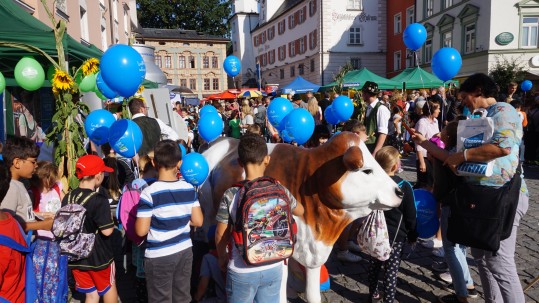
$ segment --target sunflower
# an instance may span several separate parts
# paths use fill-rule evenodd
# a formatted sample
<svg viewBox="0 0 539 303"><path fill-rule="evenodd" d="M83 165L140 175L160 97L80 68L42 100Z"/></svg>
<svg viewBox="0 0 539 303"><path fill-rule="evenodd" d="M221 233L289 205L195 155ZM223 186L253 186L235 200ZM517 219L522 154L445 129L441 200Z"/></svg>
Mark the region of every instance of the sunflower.
<svg viewBox="0 0 539 303"><path fill-rule="evenodd" d="M145 89L143 85L141 85L138 89L136 93L136 94L140 94L138 95L142 94L142 93L144 90Z"/></svg>
<svg viewBox="0 0 539 303"><path fill-rule="evenodd" d="M52 85L53 89L57 91L69 90L74 84L74 82L70 76L65 72L61 70L57 69L56 70L53 78Z"/></svg>
<svg viewBox="0 0 539 303"><path fill-rule="evenodd" d="M96 73L98 71L99 61L99 60L95 58L91 58L87 60L86 60L82 66L82 71L84 76L88 76L88 75Z"/></svg>

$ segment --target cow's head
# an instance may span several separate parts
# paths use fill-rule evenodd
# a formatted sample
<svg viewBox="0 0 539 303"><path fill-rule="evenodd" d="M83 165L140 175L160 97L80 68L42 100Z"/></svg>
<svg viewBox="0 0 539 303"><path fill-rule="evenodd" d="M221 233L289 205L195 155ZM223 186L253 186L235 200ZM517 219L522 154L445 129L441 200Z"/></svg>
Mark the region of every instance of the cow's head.
<svg viewBox="0 0 539 303"><path fill-rule="evenodd" d="M318 190L322 201L328 206L334 208L341 208L355 217L362 217L368 215L373 209L386 209L399 206L402 199L402 193L397 185L380 166L357 135L349 132L343 132L330 140L323 149L323 153L333 158L328 160L320 167L318 176Z"/></svg>

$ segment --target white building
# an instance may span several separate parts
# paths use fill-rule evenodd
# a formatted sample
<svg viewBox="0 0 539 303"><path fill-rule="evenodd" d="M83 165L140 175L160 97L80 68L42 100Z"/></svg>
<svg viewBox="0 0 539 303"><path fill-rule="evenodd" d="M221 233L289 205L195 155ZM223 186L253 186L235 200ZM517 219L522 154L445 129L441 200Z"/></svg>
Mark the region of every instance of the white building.
<svg viewBox="0 0 539 303"><path fill-rule="evenodd" d="M248 72L256 70L255 63L260 62L262 86L269 83L284 85L289 83L297 76L301 76L310 81L321 85L328 84L341 67L350 61L355 68L366 67L377 74L384 74L386 61L386 1L338 0L260 0L258 4L258 24L254 27L249 23L248 10L252 10L257 5L257 0L235 0L234 5L234 14L231 19L233 52L242 60L242 77L249 77Z"/></svg>
<svg viewBox="0 0 539 303"><path fill-rule="evenodd" d="M441 1L429 0L418 0L416 4L416 21L425 25L428 35L427 40L421 51L420 61L426 69L430 69L430 62L434 53L443 46L456 48L461 54L463 61L463 65L457 77L464 78L476 72L488 73L498 60L505 58L509 60L517 59L532 74L539 75L539 52L538 48L539 32L539 1L535 0L445 0Z"/></svg>

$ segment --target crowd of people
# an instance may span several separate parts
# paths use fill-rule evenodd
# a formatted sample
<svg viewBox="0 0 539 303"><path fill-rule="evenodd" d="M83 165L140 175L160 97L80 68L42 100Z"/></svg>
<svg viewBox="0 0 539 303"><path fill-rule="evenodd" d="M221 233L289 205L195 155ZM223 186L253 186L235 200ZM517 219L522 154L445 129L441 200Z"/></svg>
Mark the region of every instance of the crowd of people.
<svg viewBox="0 0 539 303"><path fill-rule="evenodd" d="M185 106L179 101L174 108L185 122L188 130L187 140L180 140L177 132L160 120L148 116L148 108L143 100L135 98L128 103L132 118L142 130L143 140L137 156L130 160L120 156L106 143L98 149L91 143L88 154L79 158L76 165L79 188L69 191L59 178L57 168L49 161L40 160L40 151L33 141L23 137L10 137L2 150L3 160L0 164L0 234L33 249L32 262L25 263L25 254L0 243L0 298L13 302L25 302L26 266L33 266L39 302L67 302L68 292L85 294L85 302L117 302L114 255L111 234L121 228L113 210L122 196L136 181L143 188L136 212L135 234L147 240L140 246L127 240L121 253L128 255L136 273L136 293L140 302L278 302L281 266L256 267L246 264L235 249L231 257L227 253L234 207L239 198L237 189L225 193L217 217L218 226L213 226L204 237L209 243L201 243L196 236L197 227L202 225L203 217L195 188L182 179L179 170L182 159L181 145L189 152L203 149L205 142L197 135L198 116L201 106ZM433 239L421 242L445 261L431 265L443 281L450 283L455 293L438 298L440 302L465 302L478 296L466 259L468 248L446 238L454 188L461 182L497 189L504 186L521 173L520 164L538 165L539 129L539 97L518 95L515 83L509 83L507 93L500 94L498 85L485 74L474 74L463 82L458 89L442 87L408 92L382 92L374 82L365 82L352 118L338 125L331 125L324 118L325 110L338 95L326 93L319 100L313 93L287 95L293 107L306 109L314 117L315 129L312 138L300 148L316 148L341 131L350 131L358 135L384 170L405 192L400 207L384 212L393 249L388 261L370 259L368 284L370 302L394 302L396 290L396 279L404 245L418 241L413 188L431 191L440 205L439 219L441 228ZM225 123L222 136L239 139L239 160L245 169L247 181L261 177L269 160L266 142L282 143L281 134L267 120L267 108L273 97L211 102ZM500 247L495 254L472 246L471 254L477 263L486 302L525 302L515 265L514 254L518 226L528 207L528 192L523 179L510 236L500 242ZM64 255L56 234L51 233L55 215L64 205L82 204L87 211L82 230L96 236L87 258L76 260ZM490 143L460 151L456 150L458 121L482 113L493 120L495 129ZM358 262L362 259L356 252L361 252L356 239L361 220L350 224L336 243L336 257L343 262ZM456 167L465 161L494 162L493 176L456 178ZM414 186L399 177L401 157L416 154L417 180ZM302 217L303 207L289 194L294 215ZM34 231L33 240L25 238L28 231ZM380 284L378 277L383 270L384 278Z"/></svg>

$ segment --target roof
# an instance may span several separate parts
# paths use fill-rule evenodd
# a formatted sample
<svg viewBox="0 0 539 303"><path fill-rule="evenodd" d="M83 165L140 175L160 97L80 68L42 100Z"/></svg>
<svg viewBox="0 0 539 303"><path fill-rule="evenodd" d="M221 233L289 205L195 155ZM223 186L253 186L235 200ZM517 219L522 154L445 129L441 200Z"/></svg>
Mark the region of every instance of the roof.
<svg viewBox="0 0 539 303"><path fill-rule="evenodd" d="M154 39L177 40L186 40L193 41L191 40L202 41L206 41L227 42L230 40L221 36L211 35L200 32L194 30L172 29L143 28L142 29L141 33L144 39Z"/></svg>
<svg viewBox="0 0 539 303"><path fill-rule="evenodd" d="M263 23L263 24L258 25L255 29L259 27L259 26L263 26L264 24L269 23L275 20L302 2L304 1L302 0L285 0L282 4L271 17L268 21Z"/></svg>

